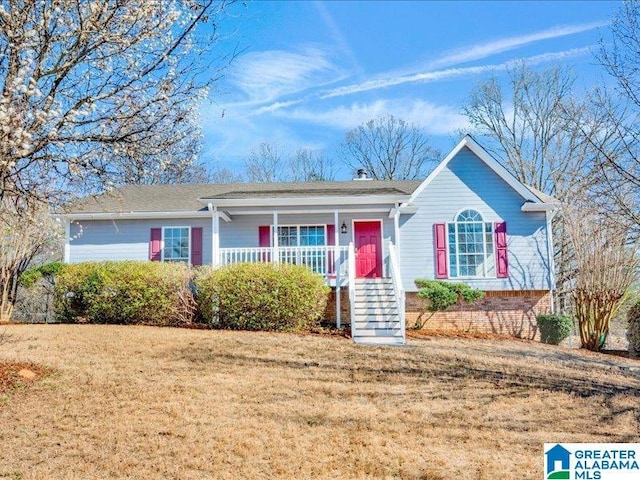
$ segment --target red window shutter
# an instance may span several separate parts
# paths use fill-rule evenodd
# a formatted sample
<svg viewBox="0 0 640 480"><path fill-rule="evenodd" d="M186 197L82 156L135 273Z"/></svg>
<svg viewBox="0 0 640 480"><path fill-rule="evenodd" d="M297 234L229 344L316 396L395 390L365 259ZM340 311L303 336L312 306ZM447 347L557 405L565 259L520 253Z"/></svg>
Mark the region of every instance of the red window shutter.
<svg viewBox="0 0 640 480"><path fill-rule="evenodd" d="M508 265L507 242L506 222L496 222L494 225L496 252L496 273L498 278L505 278L509 276Z"/></svg>
<svg viewBox="0 0 640 480"><path fill-rule="evenodd" d="M271 230L270 226L259 226L259 247L271 247ZM270 254L263 252L261 260L263 262L270 262Z"/></svg>
<svg viewBox="0 0 640 480"><path fill-rule="evenodd" d="M447 238L446 223L434 224L434 236L435 258L435 274L436 278L441 279L448 277L447 262Z"/></svg>
<svg viewBox="0 0 640 480"><path fill-rule="evenodd" d="M271 239L270 226L259 226L259 246L262 247L270 247L271 245Z"/></svg>
<svg viewBox="0 0 640 480"><path fill-rule="evenodd" d="M193 266L198 266L202 265L203 241L203 231L202 227L192 227L191 232L191 262Z"/></svg>
<svg viewBox="0 0 640 480"><path fill-rule="evenodd" d="M330 246L335 246L335 225L326 225L327 233L327 239L326 244ZM328 264L328 268L327 272L330 274L335 274L335 260L334 253L330 252L327 258Z"/></svg>
<svg viewBox="0 0 640 480"><path fill-rule="evenodd" d="M161 255L162 233L162 228L152 228L150 232L149 253L149 259L152 261L161 261Z"/></svg>

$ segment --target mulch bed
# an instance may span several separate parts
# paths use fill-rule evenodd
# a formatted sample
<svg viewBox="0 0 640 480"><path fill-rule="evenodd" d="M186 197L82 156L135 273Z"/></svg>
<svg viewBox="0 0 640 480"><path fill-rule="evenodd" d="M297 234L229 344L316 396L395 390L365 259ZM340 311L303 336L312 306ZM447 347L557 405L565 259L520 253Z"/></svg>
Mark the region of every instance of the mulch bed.
<svg viewBox="0 0 640 480"><path fill-rule="evenodd" d="M19 385L27 385L32 384L50 372L47 368L28 362L0 362L0 393L3 393Z"/></svg>
<svg viewBox="0 0 640 480"><path fill-rule="evenodd" d="M529 341L531 340L518 338L512 336L490 333L469 331L471 332L448 330L421 330L407 329L406 332L408 338L418 338L427 339L431 337L458 338L469 339L496 340L506 340Z"/></svg>

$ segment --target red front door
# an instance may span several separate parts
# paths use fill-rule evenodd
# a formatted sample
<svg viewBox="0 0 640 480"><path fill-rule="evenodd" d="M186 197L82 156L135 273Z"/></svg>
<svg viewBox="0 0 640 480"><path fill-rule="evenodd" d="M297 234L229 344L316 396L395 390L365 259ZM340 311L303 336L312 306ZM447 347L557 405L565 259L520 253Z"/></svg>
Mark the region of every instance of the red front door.
<svg viewBox="0 0 640 480"><path fill-rule="evenodd" d="M370 278L378 278L382 277L382 257L381 234L381 223L378 221L356 221L354 224L354 229L356 260L356 277L361 278L365 277Z"/></svg>

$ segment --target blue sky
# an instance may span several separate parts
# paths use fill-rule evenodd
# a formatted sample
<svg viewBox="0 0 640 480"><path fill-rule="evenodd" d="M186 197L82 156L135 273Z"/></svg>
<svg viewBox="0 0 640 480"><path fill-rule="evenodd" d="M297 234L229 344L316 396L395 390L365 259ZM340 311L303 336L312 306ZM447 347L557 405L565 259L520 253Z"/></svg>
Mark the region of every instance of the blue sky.
<svg viewBox="0 0 640 480"><path fill-rule="evenodd" d="M558 2L363 2L279 2L255 1L234 10L234 17L225 21L226 47L235 46L243 50L210 92L211 101L202 106L201 117L204 139L203 162L237 170L253 148L264 141L273 142L286 149L294 150L300 147L322 150L339 162L338 148L348 130L376 116L391 114L419 125L430 135L432 144L446 154L459 139L455 132L467 126L460 110L473 87L491 75L502 75L509 62L525 60L538 69L560 63L578 75L578 89L586 89L606 79L593 56L601 37L606 40L608 24L619 6L619 2L576 1Z"/></svg>

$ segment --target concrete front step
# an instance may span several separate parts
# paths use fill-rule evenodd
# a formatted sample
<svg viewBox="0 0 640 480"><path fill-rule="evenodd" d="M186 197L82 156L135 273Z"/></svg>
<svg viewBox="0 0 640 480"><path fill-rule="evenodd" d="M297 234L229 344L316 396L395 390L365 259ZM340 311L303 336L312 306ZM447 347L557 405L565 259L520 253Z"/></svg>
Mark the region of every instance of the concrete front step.
<svg viewBox="0 0 640 480"><path fill-rule="evenodd" d="M400 331L400 324L398 321L384 322L379 322L361 321L355 320L355 329L358 333L364 330L376 330L374 329Z"/></svg>
<svg viewBox="0 0 640 480"><path fill-rule="evenodd" d="M366 301L379 300L381 299L391 301L395 301L395 293L377 292L369 294L363 293L356 293L355 297L356 301Z"/></svg>
<svg viewBox="0 0 640 480"><path fill-rule="evenodd" d="M354 322L357 326L363 323L371 324L372 325L377 323L378 325L400 324L400 317L397 315L362 315L355 318Z"/></svg>
<svg viewBox="0 0 640 480"><path fill-rule="evenodd" d="M352 306L354 315L352 328L353 340L357 343L383 345L401 345L405 343L404 334L400 326L400 318L398 306L396 300L393 279L356 279L354 287L355 291L355 301Z"/></svg>
<svg viewBox="0 0 640 480"><path fill-rule="evenodd" d="M391 309L385 310L373 308L365 309L360 310L356 309L355 314L355 318L366 318L371 319L375 317L380 318L393 318L399 316L398 309Z"/></svg>
<svg viewBox="0 0 640 480"><path fill-rule="evenodd" d="M403 345L406 343L404 337L385 337L377 336L373 337L361 336L356 336L352 338L354 342L359 344L380 345Z"/></svg>
<svg viewBox="0 0 640 480"><path fill-rule="evenodd" d="M359 328L359 326L356 326L355 336L394 336L401 335L401 332L399 328L382 328L378 327L370 328Z"/></svg>

